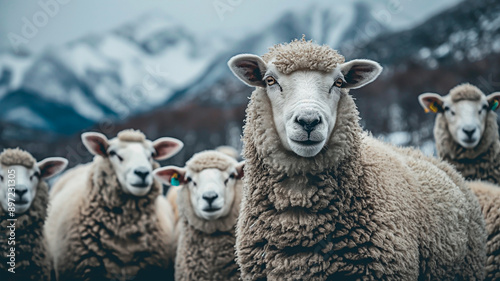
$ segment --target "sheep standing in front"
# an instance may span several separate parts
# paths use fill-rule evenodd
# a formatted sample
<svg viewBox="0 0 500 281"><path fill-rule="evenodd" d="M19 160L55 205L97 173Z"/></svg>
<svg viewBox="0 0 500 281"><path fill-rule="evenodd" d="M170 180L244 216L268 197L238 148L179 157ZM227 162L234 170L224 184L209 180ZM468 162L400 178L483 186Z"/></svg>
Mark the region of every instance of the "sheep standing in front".
<svg viewBox="0 0 500 281"><path fill-rule="evenodd" d="M234 56L228 63L233 73L245 83L256 88L249 103L244 131L244 157L246 161L241 213L237 225L236 253L243 280L482 280L484 273L486 235L482 215L476 198L467 187L464 180L450 165L425 156L416 150L397 148L377 140L363 132L359 124L359 114L348 89L358 88L374 80L382 70L377 63L367 60L356 60L345 62L343 57L327 46L320 46L304 40L297 40L287 44L277 45L262 57L246 54Z"/></svg>
<svg viewBox="0 0 500 281"><path fill-rule="evenodd" d="M451 89L448 95L443 96L433 93L424 93L419 96L419 101L422 107L428 112L432 111L437 114L434 129L434 135L438 156L454 165L459 172L468 180L485 180L500 185L500 143L498 131L496 108L497 110L500 100L500 92L494 93L487 96L478 88L470 84L462 84Z"/></svg>
<svg viewBox="0 0 500 281"><path fill-rule="evenodd" d="M62 187L55 186L56 194L52 197L46 227L50 251L54 259L55 272L59 280L155 280L160 278L168 280L168 274L172 274L174 252L173 214L169 203L161 194L162 190L161 183L153 179L152 170L160 166L154 161L166 159L177 153L184 146L179 140L168 138L161 138L151 143L140 131L127 130L119 133L116 138L109 140L103 135L98 133L82 133L82 140L88 150L95 155L93 163L75 168L71 173L75 175L70 181L63 176Z"/></svg>
<svg viewBox="0 0 500 281"><path fill-rule="evenodd" d="M178 191L177 198L177 205L180 215L179 228L180 226L175 265L175 280L239 280L239 273L235 258L235 227L240 207L242 187L242 179L244 162L238 162L232 157L218 151L205 151L196 154L187 162L184 168L170 166L154 170L155 177L166 183L171 183L172 179L182 186Z"/></svg>
<svg viewBox="0 0 500 281"><path fill-rule="evenodd" d="M50 280L51 262L43 229L47 213L48 197L48 186L45 180L61 172L67 165L67 160L59 157L51 157L38 162L28 152L18 149L6 149L0 155L0 199L1 203L0 216L2 230L0 237L0 250L2 254L0 258L0 280L39 280L43 281Z"/></svg>

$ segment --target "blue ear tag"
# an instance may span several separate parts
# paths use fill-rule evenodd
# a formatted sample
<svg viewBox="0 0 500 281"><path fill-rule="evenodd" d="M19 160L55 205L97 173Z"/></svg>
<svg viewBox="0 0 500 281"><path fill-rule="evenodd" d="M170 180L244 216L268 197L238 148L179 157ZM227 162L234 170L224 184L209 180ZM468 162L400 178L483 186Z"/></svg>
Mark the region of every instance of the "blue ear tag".
<svg viewBox="0 0 500 281"><path fill-rule="evenodd" d="M492 106L491 105L491 110L494 111L498 108L499 104L499 101L498 100L494 100L494 102Z"/></svg>
<svg viewBox="0 0 500 281"><path fill-rule="evenodd" d="M174 173L171 178L171 185L174 186L178 186L180 185L179 178L178 180L179 176L179 174L178 173Z"/></svg>

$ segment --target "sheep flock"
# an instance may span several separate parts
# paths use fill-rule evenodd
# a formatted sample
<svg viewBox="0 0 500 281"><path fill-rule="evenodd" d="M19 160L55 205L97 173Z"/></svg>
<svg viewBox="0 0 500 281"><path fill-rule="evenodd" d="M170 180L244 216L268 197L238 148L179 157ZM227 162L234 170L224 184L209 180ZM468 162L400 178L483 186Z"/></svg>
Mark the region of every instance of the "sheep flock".
<svg viewBox="0 0 500 281"><path fill-rule="evenodd" d="M228 60L228 66L237 79L253 88L246 111L241 153L228 146L197 152L182 166L160 165L183 149L183 141L169 137L150 140L142 132L132 129L123 130L113 137L97 132L83 132L80 139L93 161L81 163L64 172L69 161L61 157L51 157L38 161L23 148L8 148L0 153L0 212L2 227L0 239L0 280L86 281L99 280L183 280L415 280L500 280L500 143L496 111L500 104L500 92L485 95L478 87L466 83L458 85L446 95L423 93L417 98L424 111L436 113L434 132L437 156L426 156L417 149L394 146L374 137L360 126L360 115L351 91L373 82L384 71L380 63L365 59L346 60L338 51L302 38L273 46L263 55L239 54Z"/></svg>

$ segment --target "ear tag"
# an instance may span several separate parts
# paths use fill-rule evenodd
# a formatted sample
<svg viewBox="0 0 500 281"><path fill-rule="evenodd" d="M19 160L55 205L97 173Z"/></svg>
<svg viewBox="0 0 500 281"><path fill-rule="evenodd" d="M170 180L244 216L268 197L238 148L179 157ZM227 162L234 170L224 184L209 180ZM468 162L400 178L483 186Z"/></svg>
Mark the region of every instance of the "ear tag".
<svg viewBox="0 0 500 281"><path fill-rule="evenodd" d="M438 102L433 102L429 107L429 108L432 112L437 113L438 111L438 106L440 106L436 103Z"/></svg>
<svg viewBox="0 0 500 281"><path fill-rule="evenodd" d="M491 107L491 110L494 111L498 108L499 104L499 101L495 99L494 102Z"/></svg>
<svg viewBox="0 0 500 281"><path fill-rule="evenodd" d="M180 185L179 178L178 180L179 176L179 174L178 173L174 173L171 178L171 185L174 186L178 186Z"/></svg>

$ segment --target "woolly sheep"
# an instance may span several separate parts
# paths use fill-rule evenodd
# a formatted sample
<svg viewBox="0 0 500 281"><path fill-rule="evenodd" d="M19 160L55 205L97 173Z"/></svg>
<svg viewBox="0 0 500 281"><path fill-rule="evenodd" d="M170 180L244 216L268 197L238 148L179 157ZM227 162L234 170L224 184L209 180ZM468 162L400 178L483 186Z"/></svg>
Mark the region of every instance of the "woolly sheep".
<svg viewBox="0 0 500 281"><path fill-rule="evenodd" d="M243 280L456 280L480 280L484 277L485 245L486 238L483 218L477 200L467 187L463 179L449 164L427 157L415 150L397 148L377 140L363 132L359 124L359 114L348 89L358 88L374 80L383 69L375 62L367 60L344 61L343 57L327 46L320 46L304 40L295 40L288 44L277 45L262 57L246 54L234 56L228 63L234 74L246 84L255 87L248 106L243 138L246 161L242 205L237 225L236 255Z"/></svg>
<svg viewBox="0 0 500 281"><path fill-rule="evenodd" d="M101 280L105 279L128 280L150 280L158 276L165 276L172 273L173 250L173 219L171 207L163 196L159 196L162 192L162 184L152 178L152 170L160 166L153 160L163 160L175 155L183 146L181 141L171 138L161 138L153 142L147 140L140 131L126 130L119 133L116 138L109 140L101 133L83 133L82 139L85 146L95 156L92 165L83 165L70 172L76 176L71 180L63 180L64 187L55 186L57 193L52 197L46 227L50 250L53 256L56 275L59 280Z"/></svg>
<svg viewBox="0 0 500 281"><path fill-rule="evenodd" d="M434 93L424 93L419 96L419 101L424 110L437 113L434 130L437 152L440 157L454 165L459 172L467 179L478 179L500 184L500 143L498 130L496 109L500 100L500 92L494 93L487 96L478 88L470 84L461 84L450 90L449 94L443 97Z"/></svg>
<svg viewBox="0 0 500 281"><path fill-rule="evenodd" d="M182 186L178 192L177 203L180 215L180 230L175 265L175 280L239 280L239 274L234 252L235 238L235 226L239 211L241 196L243 168L244 162L238 162L232 157L217 151L205 151L196 154L187 162L184 168L170 166L154 170L155 177L166 183L170 183L173 177L177 178Z"/></svg>
<svg viewBox="0 0 500 281"><path fill-rule="evenodd" d="M63 171L68 163L66 159L58 157L47 158L37 163L31 154L20 149L5 149L0 155L0 199L1 203L0 216L2 231L0 238L0 250L2 254L0 258L0 280L50 280L51 264L47 249L47 243L43 230L47 212L48 196L48 186L45 180ZM11 261L12 254L15 255ZM16 214L11 217L11 213Z"/></svg>
<svg viewBox="0 0 500 281"><path fill-rule="evenodd" d="M488 239L486 247L487 251L486 274L485 280L500 280L500 188L496 185L482 181L474 181L469 182L469 186L476 195L478 197L485 220Z"/></svg>

